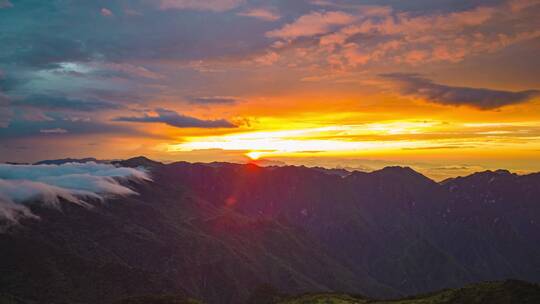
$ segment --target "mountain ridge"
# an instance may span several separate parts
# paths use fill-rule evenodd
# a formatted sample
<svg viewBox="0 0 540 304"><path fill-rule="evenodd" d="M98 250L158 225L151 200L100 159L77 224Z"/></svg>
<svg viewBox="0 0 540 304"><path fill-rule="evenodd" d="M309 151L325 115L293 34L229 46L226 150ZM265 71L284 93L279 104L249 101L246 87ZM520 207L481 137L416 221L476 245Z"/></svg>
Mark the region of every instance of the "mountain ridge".
<svg viewBox="0 0 540 304"><path fill-rule="evenodd" d="M442 183L448 180L469 177L473 175L478 175L489 174L523 176L540 174L540 172L533 172L522 174L515 173L505 169L486 170L475 172L462 176L460 175L442 180L438 182L430 178L409 166L390 165L370 171L362 170L354 170L339 168L331 168L316 166L310 167L303 165L288 165L286 164L277 166L273 165L263 166L256 162L239 163L231 162L198 162L176 161L167 163L153 160L145 156L141 155L122 160L101 160L93 157L79 158L74 158L52 159L38 161L32 164L55 164L57 165L71 162L80 163L88 162L109 163L120 166L131 167L152 167L161 165L186 164L198 164L212 166L232 165L249 166L256 166L262 168L281 168L285 167L313 169L325 173L342 177L346 177L358 173L371 173L384 174L392 172L401 172L404 174L408 172L415 175L419 175L437 183Z"/></svg>

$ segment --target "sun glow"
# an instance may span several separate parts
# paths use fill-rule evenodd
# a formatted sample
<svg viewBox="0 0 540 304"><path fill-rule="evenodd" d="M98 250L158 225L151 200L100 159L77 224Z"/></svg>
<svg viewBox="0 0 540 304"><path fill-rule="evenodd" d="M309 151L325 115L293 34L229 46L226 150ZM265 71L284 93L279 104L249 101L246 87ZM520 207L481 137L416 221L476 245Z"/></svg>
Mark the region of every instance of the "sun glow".
<svg viewBox="0 0 540 304"><path fill-rule="evenodd" d="M492 125L486 126L480 124L453 122L453 123L434 120L411 120L407 121L390 121L374 123L343 125L317 126L293 129L270 129L257 131L233 133L220 135L207 135L183 137L180 144L166 144L159 150L169 152L186 152L208 150L237 151L252 160L257 160L263 157L320 156L347 156L354 155L358 156L405 155L441 155L447 157L455 154L456 148L462 153L493 153L507 149L509 144L515 145L517 135L526 135L525 129L539 128L536 123L522 124L500 124L495 130ZM528 136L526 141L527 151L540 147L540 138L535 138ZM490 141L485 141L486 131L489 131Z"/></svg>
<svg viewBox="0 0 540 304"><path fill-rule="evenodd" d="M252 160L258 160L265 154L264 152L256 151L252 151L245 154L245 155Z"/></svg>
<svg viewBox="0 0 540 304"><path fill-rule="evenodd" d="M245 155L254 161L265 155L279 156L284 155L314 153L343 153L410 148L421 147L430 144L422 141L412 141L405 138L380 138L423 133L427 130L436 126L438 122L389 122L385 124L342 125L286 130L259 131L213 136L207 136L187 137L183 143L166 145L166 151L175 152L216 149L235 151L248 151Z"/></svg>

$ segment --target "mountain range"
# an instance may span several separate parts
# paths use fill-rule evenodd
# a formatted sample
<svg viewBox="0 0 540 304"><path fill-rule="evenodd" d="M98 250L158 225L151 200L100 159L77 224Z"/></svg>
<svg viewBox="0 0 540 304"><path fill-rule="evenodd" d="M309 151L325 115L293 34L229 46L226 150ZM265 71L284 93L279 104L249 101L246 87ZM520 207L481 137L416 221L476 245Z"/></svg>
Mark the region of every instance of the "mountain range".
<svg viewBox="0 0 540 304"><path fill-rule="evenodd" d="M194 298L211 304L248 303L260 286L269 286L283 294L299 294L307 292L357 294L370 298L391 299L450 288L459 288L471 283L512 279L540 283L540 174L517 175L504 170L480 172L468 176L449 179L438 183L407 167L389 167L371 172L345 172L296 166L262 167L252 164L212 163L208 164L180 162L165 164L142 157L110 162L121 167L145 168L153 180L144 182L122 181L138 194L91 201L93 209L63 202L58 210L34 202L27 205L39 218L24 218L0 234L0 295L14 303L113 303L122 298L155 294L168 294ZM64 161L59 160L39 163L59 165Z"/></svg>

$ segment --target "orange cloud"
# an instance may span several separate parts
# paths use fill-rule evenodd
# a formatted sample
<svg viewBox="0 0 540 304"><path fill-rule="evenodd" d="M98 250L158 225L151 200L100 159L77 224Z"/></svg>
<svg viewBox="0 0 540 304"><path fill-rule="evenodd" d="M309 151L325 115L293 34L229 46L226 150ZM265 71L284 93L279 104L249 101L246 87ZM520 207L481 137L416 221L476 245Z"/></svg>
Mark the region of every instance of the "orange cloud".
<svg viewBox="0 0 540 304"><path fill-rule="evenodd" d="M472 55L494 52L513 44L540 37L540 32L534 11L540 14L540 6L537 1L516 0L493 6L482 6L464 11L443 14L419 15L393 10L387 6L358 7L355 15L341 11L323 12L313 12L300 17L294 22L267 33L268 37L281 39L281 44L274 49L283 52L293 49L302 49L302 58L293 58L292 61L323 67L327 65L340 69L349 69L372 62L384 62L405 63L414 65L427 62L459 62ZM306 44L294 42L299 38L312 39L314 43ZM512 10L514 14L508 14L507 10Z"/></svg>
<svg viewBox="0 0 540 304"><path fill-rule="evenodd" d="M267 8L253 8L242 12L238 13L238 15L243 16L250 17L266 21L275 21L280 19L281 15L273 9Z"/></svg>
<svg viewBox="0 0 540 304"><path fill-rule="evenodd" d="M286 25L280 29L268 32L266 35L269 37L274 38L293 39L306 36L310 36L327 33L335 26L349 24L355 20L355 17L344 12L334 11L329 12L315 12L302 16L292 23Z"/></svg>

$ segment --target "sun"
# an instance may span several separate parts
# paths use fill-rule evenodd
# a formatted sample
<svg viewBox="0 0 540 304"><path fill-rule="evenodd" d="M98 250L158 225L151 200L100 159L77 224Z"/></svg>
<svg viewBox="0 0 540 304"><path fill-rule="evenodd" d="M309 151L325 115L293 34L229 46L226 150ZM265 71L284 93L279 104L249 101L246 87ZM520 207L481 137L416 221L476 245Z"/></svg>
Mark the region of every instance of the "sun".
<svg viewBox="0 0 540 304"><path fill-rule="evenodd" d="M245 154L245 155L252 160L256 160L260 159L260 157L265 153L257 151L256 151L252 151Z"/></svg>

